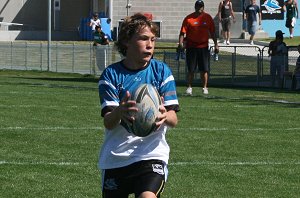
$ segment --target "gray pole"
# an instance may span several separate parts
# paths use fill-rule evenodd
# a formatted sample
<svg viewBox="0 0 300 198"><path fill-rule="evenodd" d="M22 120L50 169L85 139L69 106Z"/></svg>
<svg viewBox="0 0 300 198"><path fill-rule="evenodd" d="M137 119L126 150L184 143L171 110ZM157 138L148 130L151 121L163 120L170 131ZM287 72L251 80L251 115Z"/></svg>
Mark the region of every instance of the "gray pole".
<svg viewBox="0 0 300 198"><path fill-rule="evenodd" d="M129 8L130 8L129 4L129 0L127 0L127 6L126 4L127 13L127 17L129 14Z"/></svg>
<svg viewBox="0 0 300 198"><path fill-rule="evenodd" d="M51 69L51 1L53 0L48 0L48 68L47 68L49 72Z"/></svg>

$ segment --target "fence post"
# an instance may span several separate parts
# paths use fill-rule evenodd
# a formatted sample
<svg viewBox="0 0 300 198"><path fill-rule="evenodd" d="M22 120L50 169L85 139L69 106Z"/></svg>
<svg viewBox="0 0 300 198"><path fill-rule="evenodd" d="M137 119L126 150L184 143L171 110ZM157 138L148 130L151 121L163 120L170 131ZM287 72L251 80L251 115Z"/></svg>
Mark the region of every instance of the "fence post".
<svg viewBox="0 0 300 198"><path fill-rule="evenodd" d="M236 71L236 46L234 46L234 52L232 54L232 78L231 81L232 79L232 84L234 84L235 77Z"/></svg>
<svg viewBox="0 0 300 198"><path fill-rule="evenodd" d="M11 46L10 44L11 48L11 52L10 56L11 62L10 60L11 64L11 69L13 69L13 43L11 40Z"/></svg>
<svg viewBox="0 0 300 198"><path fill-rule="evenodd" d="M56 41L55 46L55 52L56 50L55 55L55 71L58 72L58 44Z"/></svg>
<svg viewBox="0 0 300 198"><path fill-rule="evenodd" d="M260 53L258 53L257 56L257 84L259 87L259 83L260 69L260 61L261 63L260 58Z"/></svg>
<svg viewBox="0 0 300 198"><path fill-rule="evenodd" d="M178 61L177 68L177 79L180 79L180 65L181 67L180 61ZM186 64L186 61L185 62Z"/></svg>
<svg viewBox="0 0 300 198"><path fill-rule="evenodd" d="M42 42L40 42L40 68L42 72L42 65L43 61L42 52Z"/></svg>
<svg viewBox="0 0 300 198"><path fill-rule="evenodd" d="M94 73L95 76L94 70L93 72L92 67L92 57L91 59L92 53L92 48L90 43L89 46L90 50L88 51L90 51L89 56L89 61L90 65L89 63L90 74Z"/></svg>
<svg viewBox="0 0 300 198"><path fill-rule="evenodd" d="M264 73L264 55L265 47L263 47L261 51L261 60L260 67L261 65L260 71L260 75L263 79Z"/></svg>
<svg viewBox="0 0 300 198"><path fill-rule="evenodd" d="M97 50L95 45L94 47L91 43L90 45L90 49L91 53L90 54L91 70L94 75L96 75L96 50Z"/></svg>
<svg viewBox="0 0 300 198"><path fill-rule="evenodd" d="M25 55L24 59L25 57L25 68L27 71L27 46L28 44L26 40L25 45L25 52L24 57Z"/></svg>
<svg viewBox="0 0 300 198"><path fill-rule="evenodd" d="M73 52L72 59L72 71L74 74L74 70L75 58L75 44L73 41L73 50L72 54Z"/></svg>

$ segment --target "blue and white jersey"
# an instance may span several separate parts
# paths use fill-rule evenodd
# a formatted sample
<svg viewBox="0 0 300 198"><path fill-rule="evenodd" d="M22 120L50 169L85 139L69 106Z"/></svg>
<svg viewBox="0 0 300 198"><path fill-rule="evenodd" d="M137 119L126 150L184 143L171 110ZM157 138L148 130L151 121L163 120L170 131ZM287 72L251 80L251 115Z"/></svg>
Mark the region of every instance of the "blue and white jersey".
<svg viewBox="0 0 300 198"><path fill-rule="evenodd" d="M176 90L176 86L174 78L170 69L165 63L154 59L151 59L148 66L139 70L129 70L120 62L111 65L104 70L99 81L99 93L102 112L110 107L117 107L128 90L132 95L139 85L146 83L153 85L164 99L164 105L168 110L168 107L174 107L177 112L179 105ZM164 161L167 165L169 157L169 147L166 141L165 136L168 127L164 124L156 131L145 137L139 137L127 131L120 122L118 126L111 130L105 129L105 137L100 154L99 165L101 169L108 169L126 166L135 162L143 160L156 159Z"/></svg>

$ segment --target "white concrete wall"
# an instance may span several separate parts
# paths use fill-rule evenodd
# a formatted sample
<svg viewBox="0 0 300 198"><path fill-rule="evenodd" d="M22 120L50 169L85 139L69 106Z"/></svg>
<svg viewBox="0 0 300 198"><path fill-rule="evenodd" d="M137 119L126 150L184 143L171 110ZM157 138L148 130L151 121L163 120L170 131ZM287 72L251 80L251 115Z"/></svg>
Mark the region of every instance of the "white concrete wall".
<svg viewBox="0 0 300 198"><path fill-rule="evenodd" d="M178 39L179 31L184 17L194 11L194 6L195 0L187 0L183 1L173 0L151 0L153 1L145 0L129 0L131 7L128 11L128 16L138 12L149 13L153 15L154 20L162 21L162 35L161 39L175 40ZM113 15L112 28L118 26L118 20L119 20L127 16L127 8L126 10L127 1L123 0L113 0ZM205 4L205 11L211 15L214 19L216 16L218 11L218 7L220 0L204 0ZM234 4L240 7L240 0L233 0ZM235 30L242 29L236 26L241 25L241 23L235 23ZM232 35L234 37L239 38L241 34L237 33ZM219 29L219 25L216 21L216 28Z"/></svg>
<svg viewBox="0 0 300 198"><path fill-rule="evenodd" d="M151 13L156 21L162 21L161 39L168 40L177 40L183 18L188 14L194 11L194 6L195 0L186 0L182 1L176 0L128 0L132 6L127 10L126 8L127 0L111 0L106 2L112 1L113 12L112 29L117 27L118 21L126 16L128 10L128 16L138 12ZM28 24L33 26L34 30L43 31L47 31L47 4L48 0L0 0L0 20L7 22L20 23ZM76 27L80 22L80 17L88 17L88 14L91 10L90 0L62 0L61 3L61 32L62 37L64 37L65 31L76 31ZM204 0L205 4L205 11L211 15L214 19L217 13L220 0ZM233 25L234 31L231 38L240 38L241 23L237 21L237 23ZM232 0L234 7L238 10L241 6L241 0ZM104 0L98 0L100 8L97 9L105 10ZM7 33L0 32L0 36L7 38L4 34L7 35ZM16 32L11 32L12 36L10 38L15 37ZM219 29L219 23L216 21L216 28ZM35 39L41 35L31 36ZM33 31L29 34L23 34L26 35L31 35L35 33ZM0 30L5 30L5 27L1 26Z"/></svg>

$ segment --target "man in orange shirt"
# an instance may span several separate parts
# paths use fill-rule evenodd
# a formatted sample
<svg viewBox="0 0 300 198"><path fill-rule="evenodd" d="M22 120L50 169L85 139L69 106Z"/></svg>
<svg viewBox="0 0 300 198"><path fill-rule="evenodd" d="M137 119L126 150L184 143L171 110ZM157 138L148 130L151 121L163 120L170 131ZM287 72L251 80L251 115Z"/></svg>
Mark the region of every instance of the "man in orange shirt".
<svg viewBox="0 0 300 198"><path fill-rule="evenodd" d="M192 83L194 79L194 73L198 67L200 71L203 88L203 94L208 94L208 90L207 86L208 82L209 58L210 55L209 50L209 37L214 41L215 49L215 53L218 53L219 49L215 32L215 26L214 22L212 18L208 13L204 12L204 2L201 0L197 0L195 3L195 12L192 13L186 16L183 21L179 36L179 48L183 48L183 42L185 37L186 43L186 62L188 69L187 84L187 88L186 92L188 95L192 95Z"/></svg>

